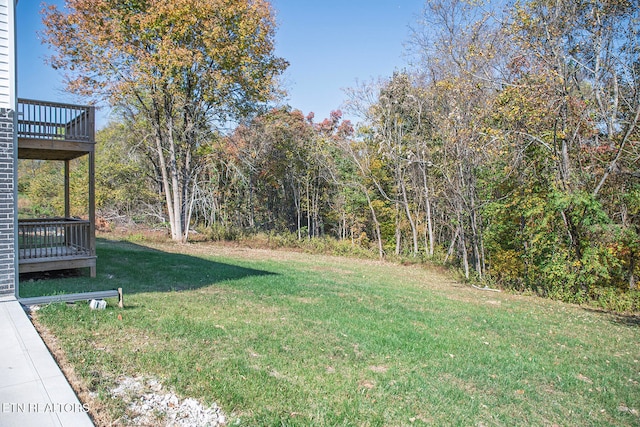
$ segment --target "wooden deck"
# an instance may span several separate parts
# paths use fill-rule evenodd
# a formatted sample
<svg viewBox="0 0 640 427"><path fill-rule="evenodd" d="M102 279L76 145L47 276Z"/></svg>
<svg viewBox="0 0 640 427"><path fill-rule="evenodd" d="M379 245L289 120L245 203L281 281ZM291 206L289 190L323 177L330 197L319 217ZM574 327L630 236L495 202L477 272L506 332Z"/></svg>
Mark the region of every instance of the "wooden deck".
<svg viewBox="0 0 640 427"><path fill-rule="evenodd" d="M18 221L18 242L19 272L23 273L88 267L92 277L95 277L96 260L95 247L95 189L94 185L95 165L95 107L23 99L19 99L17 113L18 159L26 159L64 161L65 167L65 209L64 218L52 218ZM89 157L87 221L70 218L70 160L86 155Z"/></svg>
<svg viewBox="0 0 640 427"><path fill-rule="evenodd" d="M23 99L18 99L18 124L17 128L18 138L18 158L23 159L52 160L69 160L93 153L95 145L95 108L90 106L83 106Z"/></svg>
<svg viewBox="0 0 640 427"><path fill-rule="evenodd" d="M91 227L90 221L62 218L54 218L43 220L19 220L18 227L19 266L21 273L25 273L88 267L92 272L92 276L95 276L96 256L92 237L90 233Z"/></svg>

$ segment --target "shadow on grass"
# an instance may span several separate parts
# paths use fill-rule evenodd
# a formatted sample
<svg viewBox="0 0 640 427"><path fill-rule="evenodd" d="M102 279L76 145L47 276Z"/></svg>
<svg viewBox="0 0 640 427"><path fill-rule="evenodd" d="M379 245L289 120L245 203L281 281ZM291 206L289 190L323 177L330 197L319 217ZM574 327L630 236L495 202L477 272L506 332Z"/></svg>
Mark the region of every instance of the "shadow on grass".
<svg viewBox="0 0 640 427"><path fill-rule="evenodd" d="M621 325L632 327L640 327L640 314L634 313L618 313L610 311L600 309L596 308L584 307L584 310L591 313L596 313L605 316L611 323Z"/></svg>
<svg viewBox="0 0 640 427"><path fill-rule="evenodd" d="M621 324L627 326L631 326L640 327L640 315L634 314L612 314L614 323Z"/></svg>
<svg viewBox="0 0 640 427"><path fill-rule="evenodd" d="M189 255L170 253L129 242L97 239L97 278L91 278L81 274L76 270L69 270L20 276L20 297L26 297L108 290L122 287L125 294L189 290L209 286L221 282L237 280L252 276L276 275L276 273L248 268Z"/></svg>

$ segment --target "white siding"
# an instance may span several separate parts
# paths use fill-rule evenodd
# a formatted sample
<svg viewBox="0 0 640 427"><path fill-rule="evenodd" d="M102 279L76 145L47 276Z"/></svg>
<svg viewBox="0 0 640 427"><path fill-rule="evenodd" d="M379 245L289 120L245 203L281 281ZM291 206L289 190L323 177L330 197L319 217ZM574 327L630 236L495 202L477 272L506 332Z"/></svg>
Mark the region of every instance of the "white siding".
<svg viewBox="0 0 640 427"><path fill-rule="evenodd" d="M15 59L14 26L14 7L13 0L0 0L0 108L14 109L15 91Z"/></svg>
<svg viewBox="0 0 640 427"><path fill-rule="evenodd" d="M14 124L15 114L15 73L14 0L0 0L0 296L15 295L17 279L17 265L18 261L16 244L17 222L17 202L16 156L17 150L15 142Z"/></svg>

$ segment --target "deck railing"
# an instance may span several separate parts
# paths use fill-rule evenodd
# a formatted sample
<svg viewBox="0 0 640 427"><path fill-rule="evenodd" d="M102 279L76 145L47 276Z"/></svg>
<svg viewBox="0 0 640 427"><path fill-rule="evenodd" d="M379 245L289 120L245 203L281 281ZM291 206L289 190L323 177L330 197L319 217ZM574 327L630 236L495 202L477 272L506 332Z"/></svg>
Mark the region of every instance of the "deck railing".
<svg viewBox="0 0 640 427"><path fill-rule="evenodd" d="M82 256L93 256L95 251L91 248L90 221L71 219L53 219L35 220L29 219L27 220L19 220L18 227L19 231L18 242L20 260Z"/></svg>
<svg viewBox="0 0 640 427"><path fill-rule="evenodd" d="M62 140L84 142L93 142L94 132L95 108L91 106L84 106L24 99L18 99L18 137L52 140Z"/></svg>

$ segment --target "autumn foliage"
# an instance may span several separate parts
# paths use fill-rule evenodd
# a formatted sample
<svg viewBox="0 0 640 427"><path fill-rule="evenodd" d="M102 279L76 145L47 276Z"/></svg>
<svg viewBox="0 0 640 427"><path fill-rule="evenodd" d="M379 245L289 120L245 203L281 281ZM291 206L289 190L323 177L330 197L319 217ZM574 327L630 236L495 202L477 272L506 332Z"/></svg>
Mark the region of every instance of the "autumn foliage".
<svg viewBox="0 0 640 427"><path fill-rule="evenodd" d="M268 2L260 0L95 1L72 0L65 11L47 7L45 40L58 51L50 63L69 72L69 87L76 92L105 98L121 107L122 119L103 132L122 142L111 146L120 151L126 146L135 156L121 156L123 170L135 171L145 190L139 192L148 218L169 218L174 239L185 239L191 227L212 238L231 238L260 232L295 245L304 241L321 247L324 238L339 242L340 251L447 264L459 270L466 279L492 287L510 288L573 302L597 301L601 306L622 311L640 309L640 71L640 6L637 0L522 1L501 9L489 2L429 0L409 45L415 68L347 90L349 114L360 119L354 126L338 110L319 120L292 107L267 103L276 92L275 80L287 63L273 55L274 18ZM101 209L126 210L120 202L105 202ZM113 153L104 153L112 170L118 170ZM164 204L153 207L153 192L164 196ZM228 133L219 129L231 117L233 126ZM102 187L116 185L105 179Z"/></svg>
<svg viewBox="0 0 640 427"><path fill-rule="evenodd" d="M273 55L275 23L269 3L261 0L244 1L228 0L125 1L121 0L67 0L64 10L51 5L43 10L45 26L44 39L57 53L49 59L54 67L66 70L69 90L107 100L124 110L129 120L146 122L151 133L146 142L152 147L161 177L172 234L175 240L186 240L190 219L189 208L192 198L192 184L198 164L197 150L215 131L215 126L231 118L237 120L250 112L257 103L263 103L273 97L277 76L286 68L287 62Z"/></svg>

